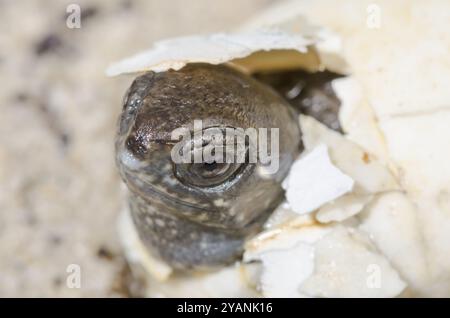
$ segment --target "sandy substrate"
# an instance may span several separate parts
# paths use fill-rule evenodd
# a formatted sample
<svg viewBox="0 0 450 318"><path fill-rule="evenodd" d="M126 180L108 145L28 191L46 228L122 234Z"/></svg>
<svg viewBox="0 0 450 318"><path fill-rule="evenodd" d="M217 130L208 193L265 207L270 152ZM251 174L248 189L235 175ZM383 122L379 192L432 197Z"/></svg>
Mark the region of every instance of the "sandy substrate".
<svg viewBox="0 0 450 318"><path fill-rule="evenodd" d="M249 16L272 2L268 0L234 1L126 1L77 1L82 11L81 29L71 29L66 26L66 5L74 1L0 1L0 108L0 296L46 296L120 296L139 295L139 283L131 280L121 253L116 232L116 221L120 208L120 182L114 163L113 142L116 119L120 111L122 95L133 79L129 77L107 78L103 72L109 63L149 47L153 41L172 36L228 30L241 23ZM79 265L81 270L81 288L68 288L67 279L71 277L67 270L70 264Z"/></svg>

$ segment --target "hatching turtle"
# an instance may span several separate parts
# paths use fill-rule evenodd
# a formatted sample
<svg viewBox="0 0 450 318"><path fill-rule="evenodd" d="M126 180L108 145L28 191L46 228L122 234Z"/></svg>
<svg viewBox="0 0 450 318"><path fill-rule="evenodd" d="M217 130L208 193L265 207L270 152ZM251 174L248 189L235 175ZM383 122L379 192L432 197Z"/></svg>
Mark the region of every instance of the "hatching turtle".
<svg viewBox="0 0 450 318"><path fill-rule="evenodd" d="M242 265L248 270L255 261L263 265L254 277L244 279L266 296L383 296L416 295L441 296L450 294L449 268L450 188L449 151L448 115L450 71L447 66L449 3L444 1L378 2L348 0L338 3L331 1L291 1L274 7L251 21L236 33L186 37L159 42L151 50L112 66L109 75L151 71L136 80L127 96L117 144L118 161L123 176L131 191L131 212L139 238L133 237L134 242L143 241L145 252L136 245L128 248L159 256L169 267L184 269L215 266L225 268L219 285L216 274L205 274L204 278L174 278L156 286L170 295L180 295L185 290L179 286L221 286L216 290L207 288L198 295L245 295L244 286L235 283L240 271L227 266L245 252ZM219 192L205 192L203 177L210 174L209 168L179 171L172 165L153 164L158 173L141 162L151 151L156 151L155 159L167 152L165 141L154 129L186 124L192 117L203 117L204 112L243 127L280 126L281 154L288 156L281 166L290 166L299 152L300 138L306 149L283 183L287 199L266 222L282 194L279 182L287 175L284 169L273 179L266 179L244 169L233 167L229 176L238 177L246 173L252 178L235 181L224 193L224 200L220 200ZM324 182L304 170L324 171L337 178ZM301 138L292 108L293 103L302 113L319 119L322 124L307 116L300 117ZM141 255L140 262L151 272L160 265ZM340 192L344 184L336 168L355 182ZM211 104L207 103L209 89L217 96L229 92ZM258 100L256 110L249 111L247 100ZM299 176L307 176L316 188L303 184ZM269 117L251 122L252 117L263 113ZM156 118L171 118L171 122L162 125ZM193 204L203 205L203 211L190 210ZM315 78L305 74L328 77L315 83ZM243 246L243 242L257 232L261 233ZM203 95L194 88L203 87L208 83ZM200 113L195 113L194 103L199 102ZM211 171L222 171L222 166L212 166ZM167 110L169 105L182 107L177 110ZM221 113L215 106L227 104ZM246 114L227 116L239 110ZM324 195L329 190L333 193L332 199ZM232 107L225 102L230 94ZM195 182L183 178L199 177ZM154 186L166 185L155 192ZM384 277L383 283L377 282L377 277ZM226 177L221 183L231 185ZM200 72L204 79L197 82ZM247 87L244 91L232 87Z"/></svg>
<svg viewBox="0 0 450 318"><path fill-rule="evenodd" d="M244 240L258 232L269 215L279 204L283 198L281 183L300 150L301 143L296 111L288 102L296 106L299 111L312 114L338 130L339 122L337 116L338 102L329 85L330 74L310 74L300 71L273 74L269 73L257 74L253 77L224 65L190 64L177 71L171 70L158 73L150 71L138 77L128 91L120 120L116 145L117 161L121 174L131 193L130 208L138 231L147 248L175 268L184 269L226 265L238 260L242 253ZM279 128L278 162L277 171L270 175L261 174L262 162L249 162L249 155L244 162L222 162L175 163L171 154L178 140L173 139L172 133L176 128L185 127L193 131L194 120L202 120L202 134L212 129L219 129L224 132L228 128ZM235 149L235 143L223 143L225 154ZM200 151L209 145L203 135L202 142L193 151ZM272 86L285 93L287 100L275 92ZM298 89L297 96L293 96L292 89Z"/></svg>

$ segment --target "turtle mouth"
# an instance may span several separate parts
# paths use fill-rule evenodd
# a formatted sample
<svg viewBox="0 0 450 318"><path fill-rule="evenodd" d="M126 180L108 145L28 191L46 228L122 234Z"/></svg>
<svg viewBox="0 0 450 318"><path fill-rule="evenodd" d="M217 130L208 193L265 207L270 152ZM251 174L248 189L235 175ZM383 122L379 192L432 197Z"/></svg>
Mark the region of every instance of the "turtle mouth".
<svg viewBox="0 0 450 318"><path fill-rule="evenodd" d="M226 232L233 233L237 231L240 232L245 226L245 224L238 224L234 221L227 221L219 216L227 215L227 207L213 204L204 207L189 201L184 200L160 190L151 184L147 183L143 184L140 180L136 179L133 175L125 171L126 181L127 186L133 195L138 196L148 204L153 206L161 212L167 213L200 225Z"/></svg>

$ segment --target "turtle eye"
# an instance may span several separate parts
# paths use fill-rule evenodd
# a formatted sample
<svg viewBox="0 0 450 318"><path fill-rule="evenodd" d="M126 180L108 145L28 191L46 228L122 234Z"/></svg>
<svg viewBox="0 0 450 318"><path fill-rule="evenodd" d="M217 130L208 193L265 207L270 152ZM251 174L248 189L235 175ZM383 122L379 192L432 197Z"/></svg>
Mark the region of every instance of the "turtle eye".
<svg viewBox="0 0 450 318"><path fill-rule="evenodd" d="M224 136L222 130L214 128L204 130L203 132L216 132L215 138L205 138L205 135L197 136L188 145L192 147L184 150L189 152L190 162L180 163L174 165L174 173L177 179L184 184L193 187L216 187L225 184L230 184L242 174L248 165L248 148L245 144L234 138L230 139ZM201 153L201 160L195 159ZM204 156L205 153L211 154L213 156ZM222 138L216 138L218 134ZM221 153L218 157L215 155ZM209 133L209 137L213 136Z"/></svg>
<svg viewBox="0 0 450 318"><path fill-rule="evenodd" d="M227 182L232 182L242 171L246 164L247 163L225 163L211 162L209 163L205 162L203 163L199 163L177 164L175 167L175 176L183 183L190 186L199 187L214 187L219 186Z"/></svg>
<svg viewBox="0 0 450 318"><path fill-rule="evenodd" d="M202 178L208 179L210 178L214 178L220 176L226 176L233 168L231 164L227 163L219 163L215 161L211 162L207 162L198 164L192 164L190 167L190 172Z"/></svg>

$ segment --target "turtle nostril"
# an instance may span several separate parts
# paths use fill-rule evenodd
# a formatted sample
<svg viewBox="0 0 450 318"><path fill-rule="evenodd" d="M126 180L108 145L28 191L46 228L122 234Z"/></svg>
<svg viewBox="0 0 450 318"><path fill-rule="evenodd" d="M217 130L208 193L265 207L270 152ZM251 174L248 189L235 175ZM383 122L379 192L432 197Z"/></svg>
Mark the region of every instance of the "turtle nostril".
<svg viewBox="0 0 450 318"><path fill-rule="evenodd" d="M142 158L147 154L148 150L146 146L145 145L143 140L137 136L133 134L133 135L128 136L125 142L125 146L127 150L128 150L132 153L138 158Z"/></svg>

